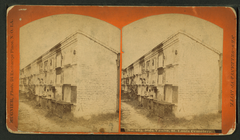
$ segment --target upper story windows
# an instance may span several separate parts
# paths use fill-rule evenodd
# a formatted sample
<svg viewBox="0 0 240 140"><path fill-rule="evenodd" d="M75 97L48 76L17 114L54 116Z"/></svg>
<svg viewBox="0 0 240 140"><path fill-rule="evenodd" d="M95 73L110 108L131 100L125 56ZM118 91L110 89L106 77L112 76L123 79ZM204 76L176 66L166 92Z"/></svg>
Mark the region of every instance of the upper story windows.
<svg viewBox="0 0 240 140"><path fill-rule="evenodd" d="M156 69L156 59L154 59L156 58L152 59L152 70Z"/></svg>
<svg viewBox="0 0 240 140"><path fill-rule="evenodd" d="M48 61L47 59L44 63L44 71L47 71L48 69Z"/></svg>
<svg viewBox="0 0 240 140"><path fill-rule="evenodd" d="M58 53L56 57L56 67L61 67L62 65L62 57L61 53Z"/></svg>
<svg viewBox="0 0 240 140"><path fill-rule="evenodd" d="M39 72L42 73L43 71L43 63L41 63L43 62L39 63Z"/></svg>
<svg viewBox="0 0 240 140"><path fill-rule="evenodd" d="M49 68L50 70L54 68L54 59L52 57L49 61Z"/></svg>
<svg viewBox="0 0 240 140"><path fill-rule="evenodd" d="M158 57L158 67L163 67L163 54L161 53Z"/></svg>
<svg viewBox="0 0 240 140"><path fill-rule="evenodd" d="M145 73L145 62L142 62L141 65L141 72L144 73Z"/></svg>
<svg viewBox="0 0 240 140"><path fill-rule="evenodd" d="M150 69L150 61L149 59L146 63L146 71L149 71Z"/></svg>

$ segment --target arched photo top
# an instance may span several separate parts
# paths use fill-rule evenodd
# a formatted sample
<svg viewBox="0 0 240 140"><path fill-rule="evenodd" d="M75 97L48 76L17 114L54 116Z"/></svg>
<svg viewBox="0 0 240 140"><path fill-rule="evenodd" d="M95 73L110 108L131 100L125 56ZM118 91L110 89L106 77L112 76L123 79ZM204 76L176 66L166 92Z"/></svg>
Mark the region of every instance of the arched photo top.
<svg viewBox="0 0 240 140"><path fill-rule="evenodd" d="M165 40L170 36L180 31L191 35L211 47L217 50L222 53L223 47L223 29L216 25L210 22L200 18L188 15L182 14L163 14L157 15L147 17L136 21L124 27L122 33L122 41L123 47L122 45L123 55L123 69L129 65L142 56L147 52L152 49Z"/></svg>
<svg viewBox="0 0 240 140"><path fill-rule="evenodd" d="M25 25L20 28L20 69L24 67L57 44L68 37L68 36L80 31L90 36L91 36L100 41L107 46L108 46L114 50L119 51L120 49L120 29L102 20L88 16L72 14L61 14L57 15L54 15L42 18L34 21Z"/></svg>

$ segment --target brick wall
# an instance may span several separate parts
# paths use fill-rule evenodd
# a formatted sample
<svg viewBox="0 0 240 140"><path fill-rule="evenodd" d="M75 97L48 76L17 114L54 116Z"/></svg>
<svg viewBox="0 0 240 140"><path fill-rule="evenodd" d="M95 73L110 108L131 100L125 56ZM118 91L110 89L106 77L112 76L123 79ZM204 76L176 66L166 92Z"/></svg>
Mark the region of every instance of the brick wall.
<svg viewBox="0 0 240 140"><path fill-rule="evenodd" d="M179 60L179 67L177 75L178 79L177 78L178 84L178 107L175 111L176 116L180 117L187 116L203 114L212 113L216 113L218 110L219 78L219 67L218 65L219 55L208 49L201 44L183 35L180 35L179 54L180 59Z"/></svg>
<svg viewBox="0 0 240 140"><path fill-rule="evenodd" d="M83 116L87 116L100 114L105 113L116 113L117 95L117 66L116 64L117 54L114 53L108 50L94 41L80 34L78 36L78 47L77 51L78 59L78 66L76 75L77 77L77 102L74 113L75 117Z"/></svg>

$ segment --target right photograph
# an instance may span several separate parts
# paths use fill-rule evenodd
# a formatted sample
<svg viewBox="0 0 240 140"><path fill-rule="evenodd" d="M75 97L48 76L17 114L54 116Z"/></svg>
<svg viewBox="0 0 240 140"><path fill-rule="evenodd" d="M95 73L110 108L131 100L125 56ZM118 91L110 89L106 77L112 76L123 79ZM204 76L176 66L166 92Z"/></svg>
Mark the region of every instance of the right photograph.
<svg viewBox="0 0 240 140"><path fill-rule="evenodd" d="M121 132L184 132L221 133L222 127L222 63L223 41L223 29L216 25L203 19L188 15L180 14L164 14L160 15L156 15L144 18L131 23L122 29L122 64L121 87Z"/></svg>

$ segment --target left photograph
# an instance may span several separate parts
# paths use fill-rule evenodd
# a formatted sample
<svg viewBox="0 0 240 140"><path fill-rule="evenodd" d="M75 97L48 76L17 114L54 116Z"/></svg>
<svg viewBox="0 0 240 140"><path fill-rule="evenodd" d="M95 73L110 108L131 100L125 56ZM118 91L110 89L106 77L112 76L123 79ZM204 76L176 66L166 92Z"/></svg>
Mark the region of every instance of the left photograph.
<svg viewBox="0 0 240 140"><path fill-rule="evenodd" d="M104 21L92 17L80 15L68 14L50 16L36 20L25 25L20 28L19 37L20 60L19 93L18 130L24 132L118 132L119 126L119 99L120 53L120 29Z"/></svg>

